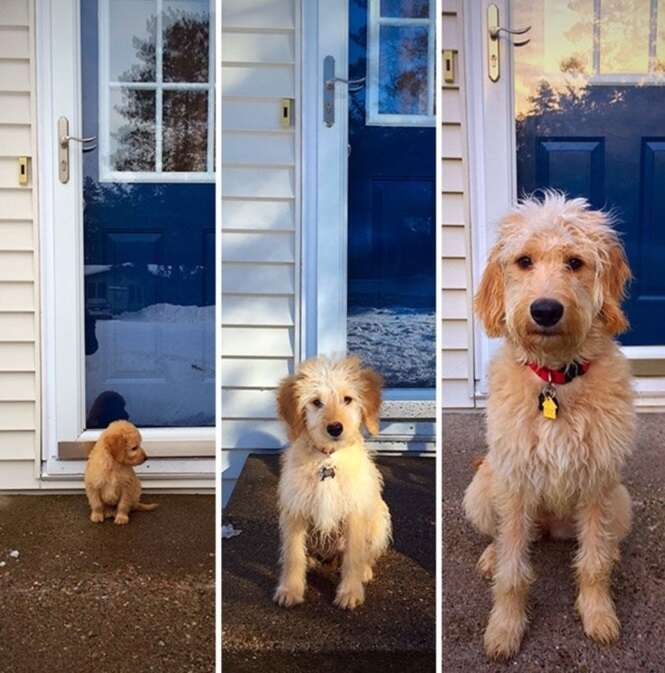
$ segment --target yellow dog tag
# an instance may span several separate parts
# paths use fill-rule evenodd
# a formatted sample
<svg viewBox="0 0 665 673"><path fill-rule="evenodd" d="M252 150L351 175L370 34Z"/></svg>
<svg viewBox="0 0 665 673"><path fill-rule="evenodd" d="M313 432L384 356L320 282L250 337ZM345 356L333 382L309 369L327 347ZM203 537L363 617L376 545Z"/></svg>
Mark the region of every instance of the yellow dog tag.
<svg viewBox="0 0 665 673"><path fill-rule="evenodd" d="M557 414L558 406L556 402L552 397L546 396L544 400L542 405L543 417L547 419L554 420L557 418Z"/></svg>

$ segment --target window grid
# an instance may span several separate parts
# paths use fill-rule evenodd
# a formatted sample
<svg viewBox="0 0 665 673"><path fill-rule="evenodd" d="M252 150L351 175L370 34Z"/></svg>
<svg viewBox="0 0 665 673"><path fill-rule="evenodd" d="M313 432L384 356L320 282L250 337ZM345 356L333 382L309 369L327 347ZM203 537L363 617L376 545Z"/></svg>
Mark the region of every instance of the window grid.
<svg viewBox="0 0 665 673"><path fill-rule="evenodd" d="M113 0L101 0L99 8L99 91L100 181L121 182L214 182L214 123L215 81L214 30L215 22L213 1L209 3L208 82L163 82L163 0L155 0L156 21L155 52L155 82L138 82L110 80L110 6ZM155 91L155 171L117 171L112 169L110 151L110 102L109 91L127 89ZM163 91L207 91L207 136L206 171L195 172L163 171Z"/></svg>
<svg viewBox="0 0 665 673"><path fill-rule="evenodd" d="M435 90L435 74L434 70L435 58L435 2L429 1L429 17L423 18L399 17L382 17L380 8L381 0L370 0L368 15L368 50L367 97L367 125L394 126L435 126L435 112L434 108ZM428 88L427 92L428 110L427 115L380 113L379 108L379 72L380 50L380 32L382 26L426 26L428 31Z"/></svg>

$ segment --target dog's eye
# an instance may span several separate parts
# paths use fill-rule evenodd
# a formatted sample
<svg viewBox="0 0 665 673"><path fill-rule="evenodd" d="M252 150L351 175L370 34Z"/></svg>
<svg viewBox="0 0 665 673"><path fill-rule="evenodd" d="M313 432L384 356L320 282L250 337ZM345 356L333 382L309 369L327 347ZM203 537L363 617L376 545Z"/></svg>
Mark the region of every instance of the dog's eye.
<svg viewBox="0 0 665 673"><path fill-rule="evenodd" d="M572 257L567 260L566 264L572 271L576 271L580 269L584 264L582 260L576 257Z"/></svg>
<svg viewBox="0 0 665 673"><path fill-rule="evenodd" d="M346 396L345 395L344 400L345 405L350 405L353 400L350 396Z"/></svg>
<svg viewBox="0 0 665 673"><path fill-rule="evenodd" d="M528 269L533 266L533 262L531 258L528 256L521 256L516 260L516 264L522 269Z"/></svg>
<svg viewBox="0 0 665 673"><path fill-rule="evenodd" d="M312 403L316 408L320 408L324 405L323 404L321 400L317 398L312 401Z"/></svg>

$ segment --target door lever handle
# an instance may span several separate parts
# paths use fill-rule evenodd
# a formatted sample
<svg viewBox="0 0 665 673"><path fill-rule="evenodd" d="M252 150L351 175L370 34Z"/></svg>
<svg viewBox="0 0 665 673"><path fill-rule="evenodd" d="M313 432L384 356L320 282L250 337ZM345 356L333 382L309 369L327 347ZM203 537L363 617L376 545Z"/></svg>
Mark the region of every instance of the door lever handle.
<svg viewBox="0 0 665 673"><path fill-rule="evenodd" d="M500 26L494 26L489 28L489 34L492 39L497 39L500 37L500 33L504 32L511 35L522 35L526 33L532 29L530 25L526 27L521 29L511 29Z"/></svg>
<svg viewBox="0 0 665 673"><path fill-rule="evenodd" d="M354 79L347 79L335 76L335 60L333 56L329 55L324 58L323 63L323 123L329 128L333 126L335 122L335 85L338 83L347 85L349 93L358 91L365 85L366 77Z"/></svg>
<svg viewBox="0 0 665 673"><path fill-rule="evenodd" d="M64 184L68 183L70 178L70 159L69 144L71 140L83 144L82 151L89 151L95 149L97 145L89 146L85 146L86 143L90 143L96 141L96 137L78 137L69 135L69 122L66 116L61 116L58 120L57 124L58 150L58 170L60 182Z"/></svg>
<svg viewBox="0 0 665 673"><path fill-rule="evenodd" d="M512 36L525 34L531 30L530 25L523 28L515 29L507 28L500 25L499 14L499 9L497 5L493 3L487 6L487 34L488 38L487 43L488 71L489 79L493 82L499 82L501 71L500 64L501 52L499 39L502 33ZM515 47L520 47L530 43L530 38L510 43Z"/></svg>
<svg viewBox="0 0 665 673"><path fill-rule="evenodd" d="M60 143L63 147L67 145L70 141L75 141L81 143L86 143L93 142L97 140L97 136L87 137L78 137L67 135L65 135L60 138Z"/></svg>
<svg viewBox="0 0 665 673"><path fill-rule="evenodd" d="M340 83L345 84L349 86L349 91L354 91L360 89L365 82L367 77L363 77L356 79L345 79L338 77L333 77L325 81L325 85L327 89L333 89L336 83Z"/></svg>

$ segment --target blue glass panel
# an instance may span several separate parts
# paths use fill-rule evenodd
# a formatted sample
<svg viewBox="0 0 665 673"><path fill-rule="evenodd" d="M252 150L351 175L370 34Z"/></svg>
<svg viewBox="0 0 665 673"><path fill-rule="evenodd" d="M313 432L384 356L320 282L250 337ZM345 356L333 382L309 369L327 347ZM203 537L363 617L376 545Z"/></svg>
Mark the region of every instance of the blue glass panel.
<svg viewBox="0 0 665 673"><path fill-rule="evenodd" d="M130 183L103 182L99 178L99 157L96 150L84 154L83 196L84 200L85 325L87 427L103 427L116 418L128 418L140 426L214 426L214 185L201 183ZM207 132L207 92L186 92L182 100L164 91L164 170L205 171ZM134 171L155 168L155 93L123 87L111 113L117 115L115 169ZM97 2L86 0L81 7L84 135L98 135L98 45ZM153 64L150 44L142 36L151 34L152 17L148 15L146 32L140 22L122 28L133 36L111 36L132 45L135 52L126 62L131 62L135 79L148 78ZM181 23L173 22L168 27L191 49L208 29L199 13L181 14ZM179 117L193 112L186 123ZM188 2L166 4L187 7ZM171 54L171 64L181 57Z"/></svg>
<svg viewBox="0 0 665 673"><path fill-rule="evenodd" d="M348 350L360 355L383 374L389 387L402 388L429 388L435 385L435 133L432 127L367 126L365 112L366 89L361 88L350 94L349 123L348 284ZM366 74L367 56L367 0L350 0L350 27L349 76L358 79ZM393 110L398 110L400 102L387 101Z"/></svg>
<svg viewBox="0 0 665 673"><path fill-rule="evenodd" d="M382 17L393 18L429 18L429 0L381 0L380 13Z"/></svg>
<svg viewBox="0 0 665 673"><path fill-rule="evenodd" d="M425 115L429 114L428 87L428 46L429 32L427 26L403 26L381 25L379 34L379 112L387 114L410 114Z"/></svg>

